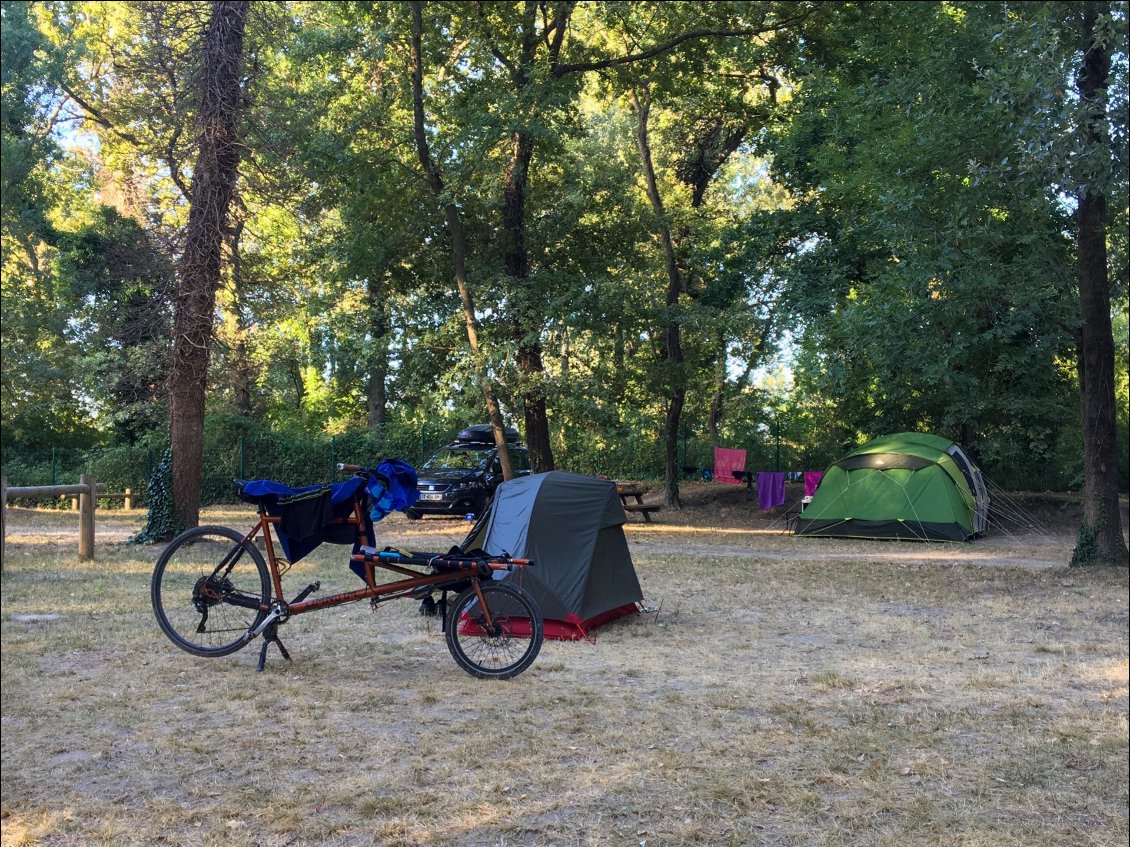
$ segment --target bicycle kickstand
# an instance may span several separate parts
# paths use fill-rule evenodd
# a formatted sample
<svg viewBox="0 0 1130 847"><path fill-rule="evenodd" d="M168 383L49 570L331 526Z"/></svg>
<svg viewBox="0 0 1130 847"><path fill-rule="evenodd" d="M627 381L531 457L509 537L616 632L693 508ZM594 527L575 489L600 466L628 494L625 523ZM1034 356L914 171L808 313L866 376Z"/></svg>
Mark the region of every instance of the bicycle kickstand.
<svg viewBox="0 0 1130 847"><path fill-rule="evenodd" d="M260 672L264 671L268 648L272 642L277 645L283 658L288 661L291 661L291 657L278 636L278 627L277 622L272 621L264 630L262 634L263 642L260 653L257 669Z"/></svg>

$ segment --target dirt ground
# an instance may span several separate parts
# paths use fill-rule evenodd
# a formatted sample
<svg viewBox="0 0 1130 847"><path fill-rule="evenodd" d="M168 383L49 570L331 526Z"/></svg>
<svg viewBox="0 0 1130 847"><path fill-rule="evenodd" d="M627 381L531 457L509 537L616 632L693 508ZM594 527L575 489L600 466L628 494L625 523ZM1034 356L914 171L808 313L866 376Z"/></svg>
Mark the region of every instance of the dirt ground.
<svg viewBox="0 0 1130 847"><path fill-rule="evenodd" d="M402 600L371 613L363 603L294 618L283 630L293 663L273 655L264 674L256 674L254 648L220 659L200 659L179 651L161 635L149 607L148 581L158 549L122 544L144 522L144 512L99 512L95 563L76 564L77 514L10 509L2 595L2 842L5 847L237 847L550 846L965 847L1123 846L1128 836L1130 646L1127 569L1067 569L1078 519L1077 499L1048 495L1020 497L1037 524L962 545L793 538L780 512L760 513L741 488L701 483L684 486L685 510L660 510L650 525L633 516L625 528L649 612L602 627L590 642L547 642L531 669L505 684L476 681L455 666L435 625ZM392 516L378 525L380 545L444 550L463 539L465 522ZM353 586L338 547L324 545L283 578L291 586L318 579L330 590ZM253 516L246 507L207 509L204 522L246 526Z"/></svg>
<svg viewBox="0 0 1130 847"><path fill-rule="evenodd" d="M630 513L624 528L632 551L637 554L753 557L799 561L874 561L1039 568L1052 568L1068 566L1082 515L1079 494L1009 493L1010 517L995 519L991 530L984 538L961 544L793 537L789 517L797 508L803 492L800 485L787 485L786 506L763 512L742 486L686 481L680 487L683 509L655 511L650 523ZM427 543L440 550L462 542L470 525L461 519L429 518L412 522L395 513L378 526L379 544L406 547ZM78 537L78 517L50 511L12 509L12 533L48 524L54 537L65 540ZM98 540L119 545L144 526L144 511L103 510L100 514L108 518L98 525ZM216 512L248 522L254 512L248 506L217 507ZM662 504L662 489L654 484L645 487L644 503ZM1121 497L1123 532L1130 532L1130 499Z"/></svg>

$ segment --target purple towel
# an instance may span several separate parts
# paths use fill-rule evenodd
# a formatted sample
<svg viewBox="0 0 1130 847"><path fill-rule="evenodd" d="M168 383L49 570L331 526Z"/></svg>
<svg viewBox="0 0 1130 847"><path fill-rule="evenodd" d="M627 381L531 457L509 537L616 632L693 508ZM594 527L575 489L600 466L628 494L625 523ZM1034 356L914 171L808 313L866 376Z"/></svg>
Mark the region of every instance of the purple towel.
<svg viewBox="0 0 1130 847"><path fill-rule="evenodd" d="M806 471L804 474L804 496L809 497L813 496L823 476L823 471Z"/></svg>
<svg viewBox="0 0 1130 847"><path fill-rule="evenodd" d="M757 487L760 510L768 510L785 504L785 472L758 472L757 477Z"/></svg>

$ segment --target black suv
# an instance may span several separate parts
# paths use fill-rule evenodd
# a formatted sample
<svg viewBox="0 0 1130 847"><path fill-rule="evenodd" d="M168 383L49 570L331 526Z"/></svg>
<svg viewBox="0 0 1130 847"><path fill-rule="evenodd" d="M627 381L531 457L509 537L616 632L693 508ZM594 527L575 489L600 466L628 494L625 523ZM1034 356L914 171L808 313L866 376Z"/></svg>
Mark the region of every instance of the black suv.
<svg viewBox="0 0 1130 847"><path fill-rule="evenodd" d="M479 516L503 478L501 466L491 427L486 424L471 426L459 433L455 441L438 450L417 469L419 500L406 513L411 520L428 514L464 517L467 513ZM528 452L518 441L518 431L508 427L506 433L512 465L516 476L530 475Z"/></svg>

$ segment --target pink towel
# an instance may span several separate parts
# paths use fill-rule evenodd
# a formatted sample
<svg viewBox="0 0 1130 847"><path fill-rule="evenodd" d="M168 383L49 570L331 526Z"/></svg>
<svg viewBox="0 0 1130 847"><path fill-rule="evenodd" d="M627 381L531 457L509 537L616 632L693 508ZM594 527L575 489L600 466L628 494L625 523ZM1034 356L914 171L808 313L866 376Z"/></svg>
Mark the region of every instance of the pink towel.
<svg viewBox="0 0 1130 847"><path fill-rule="evenodd" d="M747 450L741 449L732 449L715 447L714 452L714 481L726 484L741 484L741 480L732 475L734 471L744 471Z"/></svg>
<svg viewBox="0 0 1130 847"><path fill-rule="evenodd" d="M804 496L809 497L813 496L823 476L823 471L806 471L804 474Z"/></svg>

